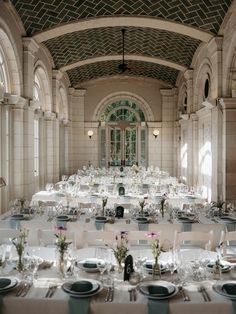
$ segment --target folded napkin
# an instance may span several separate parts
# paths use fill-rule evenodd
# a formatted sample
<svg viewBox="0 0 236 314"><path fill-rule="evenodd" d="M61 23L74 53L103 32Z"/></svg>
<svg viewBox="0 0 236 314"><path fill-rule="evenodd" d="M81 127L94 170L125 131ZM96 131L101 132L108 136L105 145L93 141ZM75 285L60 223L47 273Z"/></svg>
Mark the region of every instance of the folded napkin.
<svg viewBox="0 0 236 314"><path fill-rule="evenodd" d="M84 314L88 314L89 312L90 298L85 298L81 299L70 297L69 300L69 304L68 302L69 308L69 314L79 314L77 313Z"/></svg>
<svg viewBox="0 0 236 314"><path fill-rule="evenodd" d="M167 288L163 286L153 285L149 285L147 288L150 295L154 295L163 296L169 295L170 293L168 289L169 288Z"/></svg>
<svg viewBox="0 0 236 314"><path fill-rule="evenodd" d="M236 284L232 283L227 283L222 286L222 290L226 292L227 294L232 295L236 295Z"/></svg>
<svg viewBox="0 0 236 314"><path fill-rule="evenodd" d="M210 263L208 264L207 265L208 268L213 268L215 265L215 263ZM228 265L219 264L219 265L221 268L228 267L230 266Z"/></svg>
<svg viewBox="0 0 236 314"><path fill-rule="evenodd" d="M86 292L92 290L93 286L91 282L85 280L81 280L81 281L74 282L71 287L71 290L77 292Z"/></svg>
<svg viewBox="0 0 236 314"><path fill-rule="evenodd" d="M2 289L8 286L11 282L12 281L8 278L0 278L0 289Z"/></svg>
<svg viewBox="0 0 236 314"><path fill-rule="evenodd" d="M169 304L168 300L159 300L157 301L149 300L148 305L148 314L157 314L155 313L162 314L168 314L169 308Z"/></svg>
<svg viewBox="0 0 236 314"><path fill-rule="evenodd" d="M51 268L51 267L53 264L53 262L51 261L45 261L47 260L43 261L43 262L39 264L38 269L38 270L42 270L46 269Z"/></svg>
<svg viewBox="0 0 236 314"><path fill-rule="evenodd" d="M97 268L97 263L93 262L84 262L83 265L84 268L92 268L90 269L94 268Z"/></svg>

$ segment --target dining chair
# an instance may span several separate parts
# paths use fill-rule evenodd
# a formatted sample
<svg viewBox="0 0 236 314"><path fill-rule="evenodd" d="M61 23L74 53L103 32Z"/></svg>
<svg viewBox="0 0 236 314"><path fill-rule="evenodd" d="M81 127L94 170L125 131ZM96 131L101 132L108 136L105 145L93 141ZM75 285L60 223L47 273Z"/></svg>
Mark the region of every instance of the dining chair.
<svg viewBox="0 0 236 314"><path fill-rule="evenodd" d="M146 231L129 231L127 236L129 244L131 247L134 246L150 246L153 240L153 238L149 237L150 232ZM158 238L161 245L161 232L159 232Z"/></svg>
<svg viewBox="0 0 236 314"><path fill-rule="evenodd" d="M23 219L20 223L20 228L24 228L28 230L28 234L27 241L30 246L35 246L40 245L38 234L38 229L43 229L54 230L54 226L52 222L46 221L28 220L30 221L24 220Z"/></svg>
<svg viewBox="0 0 236 314"><path fill-rule="evenodd" d="M0 244L11 244L11 240L14 238L15 238L19 236L20 230L4 228L5 229L1 228L0 231Z"/></svg>
<svg viewBox="0 0 236 314"><path fill-rule="evenodd" d="M117 233L118 232L125 231L129 232L130 231L138 231L139 229L138 224L136 223L125 223L127 224L121 223L117 223L111 224L107 223L106 222L104 231L112 231Z"/></svg>
<svg viewBox="0 0 236 314"><path fill-rule="evenodd" d="M203 248L207 250L212 250L213 231L212 230L208 232L191 231L189 232L176 232L175 234L174 245L174 249L189 248Z"/></svg>
<svg viewBox="0 0 236 314"><path fill-rule="evenodd" d="M115 242L115 232L109 231L101 231L103 230L96 231L88 230L84 230L83 235L83 245L84 247L93 246L101 246L110 245Z"/></svg>
<svg viewBox="0 0 236 314"><path fill-rule="evenodd" d="M56 234L59 232L52 229L39 229L37 230L39 241L40 246L55 246L56 238ZM67 241L72 243L73 247L77 247L76 246L75 236L73 232L68 232L68 230L61 230L60 232L64 233L66 237Z"/></svg>
<svg viewBox="0 0 236 314"><path fill-rule="evenodd" d="M229 261L236 260L236 231L222 231L220 240L219 247L218 247L221 251L219 253L223 254L224 259L231 260ZM222 247L222 250L221 249Z"/></svg>
<svg viewBox="0 0 236 314"><path fill-rule="evenodd" d="M161 224L149 223L148 226L148 230L149 232L158 233L158 234L161 233L161 244L164 251L168 251L173 248L174 244L174 241L176 232L181 232L181 224Z"/></svg>

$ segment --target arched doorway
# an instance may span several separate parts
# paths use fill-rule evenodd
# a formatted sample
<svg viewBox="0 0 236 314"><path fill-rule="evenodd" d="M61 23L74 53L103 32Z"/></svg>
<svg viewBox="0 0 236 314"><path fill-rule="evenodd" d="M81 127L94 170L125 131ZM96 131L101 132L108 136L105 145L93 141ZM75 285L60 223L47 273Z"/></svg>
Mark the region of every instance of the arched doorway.
<svg viewBox="0 0 236 314"><path fill-rule="evenodd" d="M100 116L100 121L101 125L100 130L100 165L105 167L110 166L131 166L134 164L138 164L146 166L147 162L146 128L145 117L144 113L135 102L128 100L118 100L109 104L102 112Z"/></svg>

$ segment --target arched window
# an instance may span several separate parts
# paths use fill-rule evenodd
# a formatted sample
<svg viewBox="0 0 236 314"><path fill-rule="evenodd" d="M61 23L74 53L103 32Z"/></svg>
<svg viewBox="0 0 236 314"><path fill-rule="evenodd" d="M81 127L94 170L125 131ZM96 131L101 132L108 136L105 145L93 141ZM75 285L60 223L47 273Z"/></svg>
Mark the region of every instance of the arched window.
<svg viewBox="0 0 236 314"><path fill-rule="evenodd" d="M100 154L101 166L131 166L136 163L146 166L146 137L145 116L143 112L136 103L128 100L122 100L120 101L113 102L106 107L101 114L100 119L102 125L101 130L100 142L101 144Z"/></svg>
<svg viewBox="0 0 236 314"><path fill-rule="evenodd" d="M9 78L6 63L6 62L3 51L0 46L0 90L1 88L4 92L8 92L9 90L9 85L8 80L9 82L8 76Z"/></svg>

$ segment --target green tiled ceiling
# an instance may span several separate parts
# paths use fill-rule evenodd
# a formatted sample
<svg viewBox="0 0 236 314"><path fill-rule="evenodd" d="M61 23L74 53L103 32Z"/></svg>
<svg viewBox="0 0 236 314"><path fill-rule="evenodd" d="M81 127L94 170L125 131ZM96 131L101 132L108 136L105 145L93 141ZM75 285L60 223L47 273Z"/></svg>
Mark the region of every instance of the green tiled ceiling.
<svg viewBox="0 0 236 314"><path fill-rule="evenodd" d="M119 61L107 61L103 62L95 63L84 66L70 70L68 72L69 77L72 84L74 86L84 81L104 77L108 77L113 75L120 74L118 67L120 63ZM178 71L174 69L161 65L146 62L138 61L128 61L127 64L130 69L122 75L137 76L145 76L150 78L159 79L167 82L174 85L178 74Z"/></svg>
<svg viewBox="0 0 236 314"><path fill-rule="evenodd" d="M112 0L53 0L49 1L27 0L7 0L12 2L22 21L28 36L32 36L38 33L58 26L77 21L89 19L95 17L109 17L124 16L149 17L173 21L217 34L230 5L233 0ZM106 27L80 31L56 37L44 42L53 58L56 68L62 67L66 65L91 58L122 54L121 27ZM191 61L200 41L177 33L157 29L133 27L127 27L125 42L125 55L136 55L148 57L155 57L187 67L191 66ZM101 77L110 76L118 74L118 65L121 61L103 61L86 65L67 71L71 81L71 85L75 86L84 81ZM139 76L155 78L174 85L179 71L162 65L134 60L128 62L135 67L126 74L133 76Z"/></svg>
<svg viewBox="0 0 236 314"><path fill-rule="evenodd" d="M106 55L122 55L122 35L120 27L114 27L112 28L106 28L92 29L60 36L46 41L45 44L53 57L56 66L60 68L61 66L65 65L89 58L98 57ZM190 66L193 55L200 42L189 37L166 31L147 28L137 28L129 27L125 34L125 55L133 54L145 56L156 57L177 63L187 67Z"/></svg>
<svg viewBox="0 0 236 314"><path fill-rule="evenodd" d="M27 0L11 0L22 20L28 35L32 35L40 31L62 24L74 21L93 17L122 15L147 16L161 18L176 21L188 25L195 26L207 31L210 31L216 34L230 5L233 0L85 0L53 0L49 1Z"/></svg>

